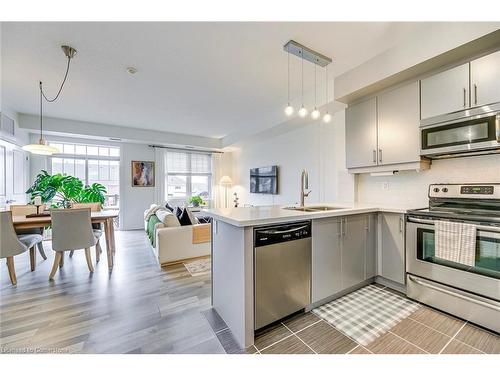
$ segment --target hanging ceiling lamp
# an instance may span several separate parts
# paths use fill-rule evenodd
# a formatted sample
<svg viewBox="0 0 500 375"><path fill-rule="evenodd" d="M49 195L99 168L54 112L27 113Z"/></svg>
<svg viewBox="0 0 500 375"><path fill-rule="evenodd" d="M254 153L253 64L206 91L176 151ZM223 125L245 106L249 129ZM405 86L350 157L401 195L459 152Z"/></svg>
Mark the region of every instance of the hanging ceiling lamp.
<svg viewBox="0 0 500 375"><path fill-rule="evenodd" d="M304 88L304 72L303 68L304 62L303 50L300 51L301 57L301 104L302 102L301 107L298 112L299 116L303 118L306 116L307 116L308 112L303 103L305 102L303 100L304 96L304 92L303 94Z"/></svg>
<svg viewBox="0 0 500 375"><path fill-rule="evenodd" d="M287 82L288 80L287 86L287 90L288 104L284 111L287 116L291 116L294 112L294 109L292 105L291 107L290 100L290 56L289 47L287 47L287 53L288 75Z"/></svg>
<svg viewBox="0 0 500 375"><path fill-rule="evenodd" d="M67 67L65 75L60 87L55 97L51 99L47 98L47 97L43 91L43 84L40 80L39 84L40 96L40 137L38 143L34 144L29 144L22 147L25 151L28 151L34 154L43 155L51 155L60 151L57 148L50 146L47 141L43 137L43 102L44 98L47 102L54 102L57 100L61 93L69 72L70 62L77 52L75 49L70 46L61 46L64 53L68 60L67 63Z"/></svg>
<svg viewBox="0 0 500 375"><path fill-rule="evenodd" d="M314 119L318 119L320 117L320 113L318 109L317 108L317 81L316 76L317 78L316 71L317 65L315 62L314 67L314 109L311 113L311 117Z"/></svg>
<svg viewBox="0 0 500 375"><path fill-rule="evenodd" d="M329 114L328 109L329 98L328 97L328 65L325 66L326 76L326 112L323 117L323 121L328 124L331 120L332 116Z"/></svg>

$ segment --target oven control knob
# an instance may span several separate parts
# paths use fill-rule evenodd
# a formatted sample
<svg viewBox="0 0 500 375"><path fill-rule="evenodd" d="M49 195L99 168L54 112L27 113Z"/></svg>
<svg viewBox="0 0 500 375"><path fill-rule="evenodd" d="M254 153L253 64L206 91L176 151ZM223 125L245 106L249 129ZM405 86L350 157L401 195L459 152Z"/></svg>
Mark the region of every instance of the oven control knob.
<svg viewBox="0 0 500 375"><path fill-rule="evenodd" d="M448 193L448 188L444 187L443 189L442 187L442 192L446 193L447 191Z"/></svg>
<svg viewBox="0 0 500 375"><path fill-rule="evenodd" d="M432 190L436 193L437 193L441 190L440 189L436 187Z"/></svg>

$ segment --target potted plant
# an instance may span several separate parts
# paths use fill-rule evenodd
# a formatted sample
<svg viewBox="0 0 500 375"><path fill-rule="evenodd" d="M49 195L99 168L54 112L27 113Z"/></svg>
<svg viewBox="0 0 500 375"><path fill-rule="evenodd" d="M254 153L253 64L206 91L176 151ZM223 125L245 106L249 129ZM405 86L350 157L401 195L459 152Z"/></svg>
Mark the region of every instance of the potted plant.
<svg viewBox="0 0 500 375"><path fill-rule="evenodd" d="M43 203L51 203L52 207L61 208L70 208L73 203L97 203L104 204L105 200L106 188L101 184L96 183L84 186L83 182L78 177L64 175L59 173L51 175L43 169L37 176L32 186L26 191L32 201L37 196L41 197Z"/></svg>
<svg viewBox="0 0 500 375"><path fill-rule="evenodd" d="M198 207L204 203L202 198L198 195L199 196L193 196L189 199L189 203L193 205L194 207Z"/></svg>

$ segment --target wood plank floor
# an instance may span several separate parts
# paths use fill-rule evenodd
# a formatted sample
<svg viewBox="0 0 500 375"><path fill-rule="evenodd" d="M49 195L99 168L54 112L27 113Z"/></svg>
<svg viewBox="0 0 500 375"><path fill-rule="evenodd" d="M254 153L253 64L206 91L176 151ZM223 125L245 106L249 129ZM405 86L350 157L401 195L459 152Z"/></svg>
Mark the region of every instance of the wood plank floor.
<svg viewBox="0 0 500 375"><path fill-rule="evenodd" d="M210 308L210 275L192 277L182 264L161 269L155 259L143 231L116 232L117 251L113 273L108 272L105 256L101 256L101 261L96 265L94 248L92 252L95 274L89 274L83 251L76 251L73 258L66 257L64 267L58 271L53 282L49 282L48 278L54 255L49 242L44 242L48 258L45 262L38 255L36 271L29 272L29 253L15 257L18 284L14 287L10 283L4 259L1 264L0 313L0 350L4 353L170 353L225 353L224 349L202 312Z"/></svg>

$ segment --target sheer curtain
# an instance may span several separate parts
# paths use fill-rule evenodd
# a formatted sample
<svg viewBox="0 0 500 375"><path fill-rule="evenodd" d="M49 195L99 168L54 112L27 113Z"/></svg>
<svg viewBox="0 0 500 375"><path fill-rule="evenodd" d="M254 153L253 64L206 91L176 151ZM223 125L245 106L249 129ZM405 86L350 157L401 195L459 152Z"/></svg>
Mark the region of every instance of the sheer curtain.
<svg viewBox="0 0 500 375"><path fill-rule="evenodd" d="M212 156L212 208L220 208L224 206L223 202L223 198L221 196L221 188L219 182L222 176L221 171L221 160L222 154L218 153L213 153Z"/></svg>
<svg viewBox="0 0 500 375"><path fill-rule="evenodd" d="M155 174L156 178L155 189L155 203L163 206L166 202L166 198L165 194L166 188L166 149L155 147Z"/></svg>

